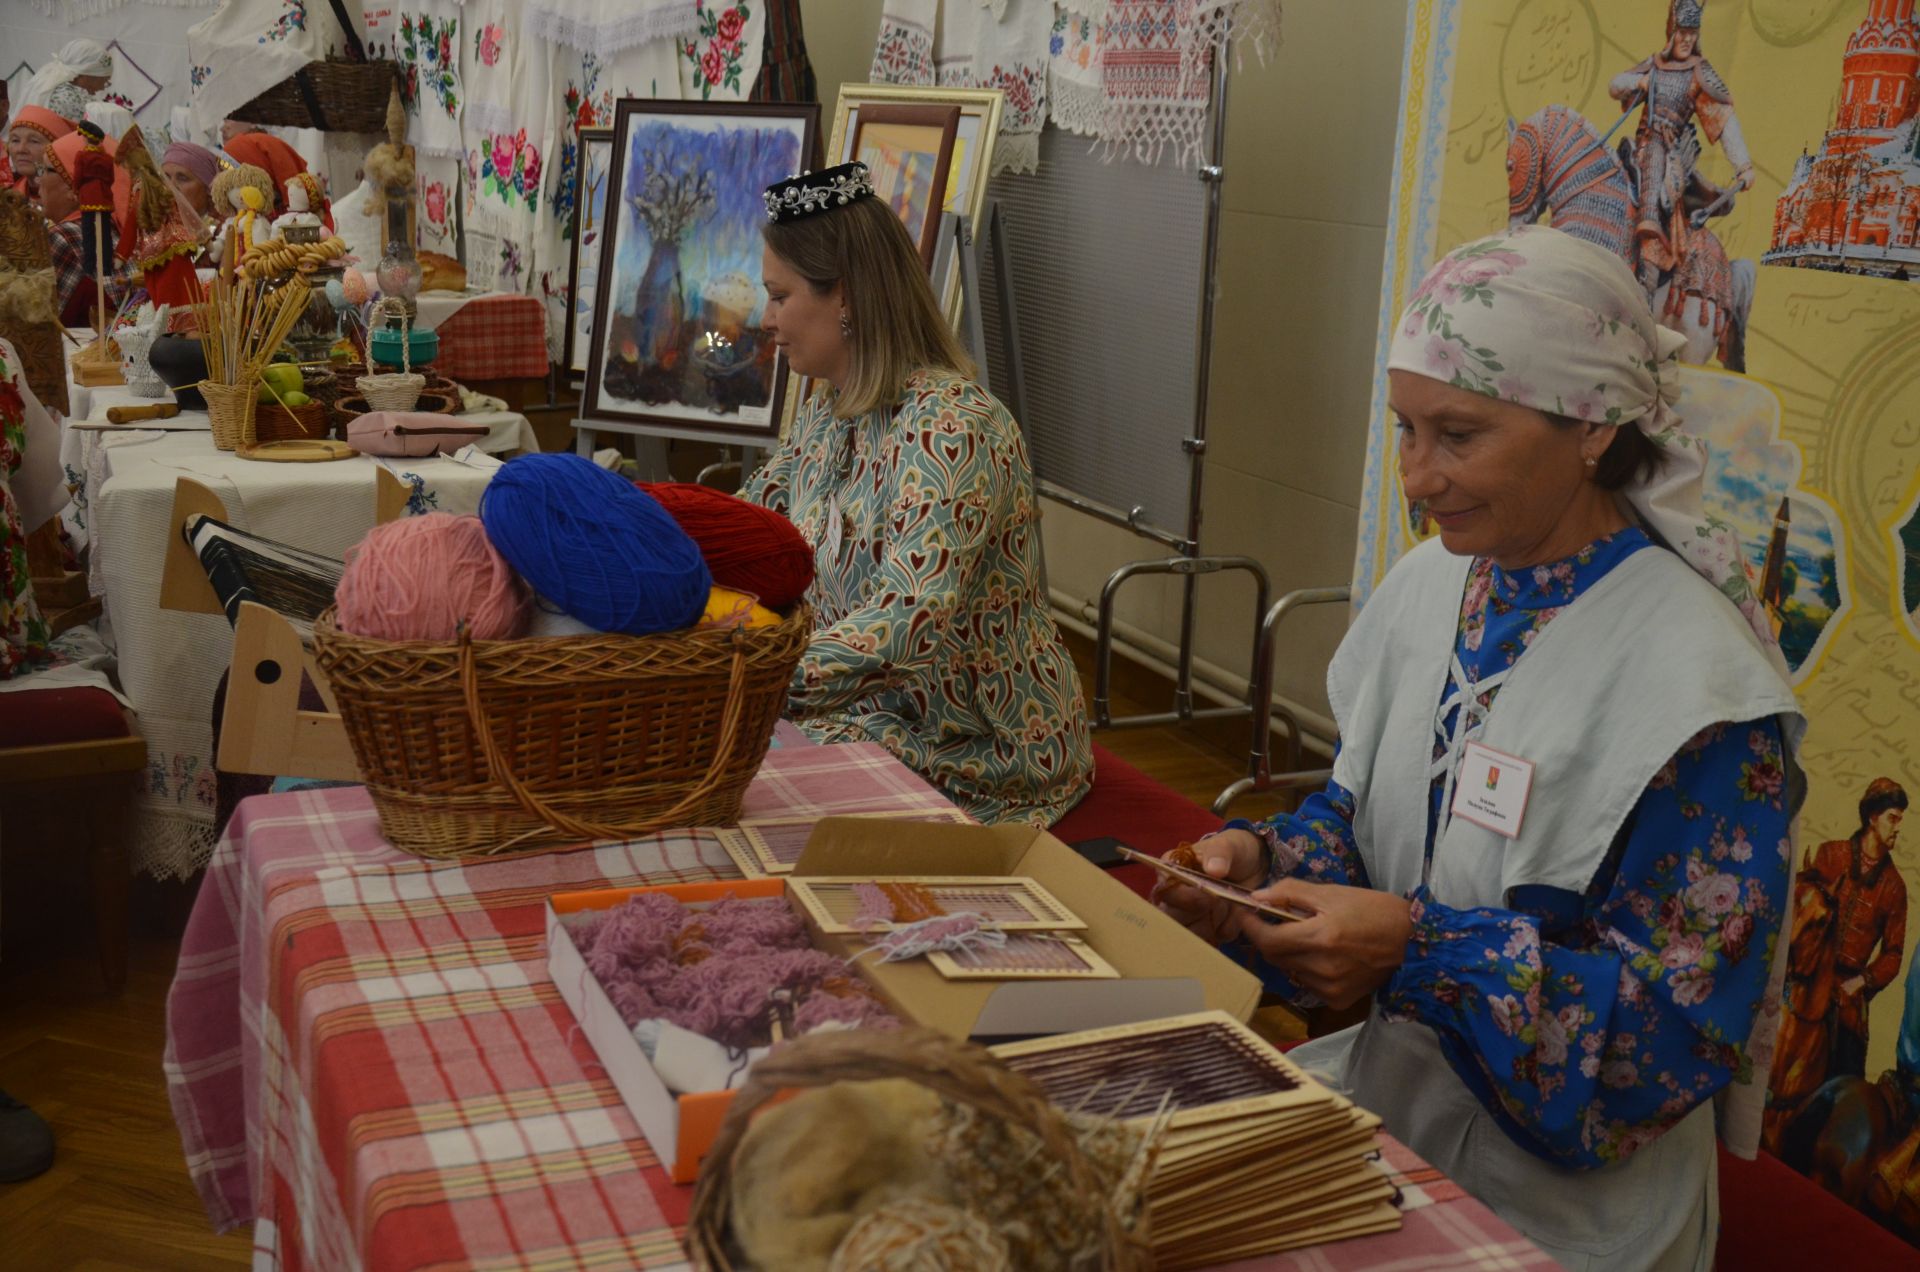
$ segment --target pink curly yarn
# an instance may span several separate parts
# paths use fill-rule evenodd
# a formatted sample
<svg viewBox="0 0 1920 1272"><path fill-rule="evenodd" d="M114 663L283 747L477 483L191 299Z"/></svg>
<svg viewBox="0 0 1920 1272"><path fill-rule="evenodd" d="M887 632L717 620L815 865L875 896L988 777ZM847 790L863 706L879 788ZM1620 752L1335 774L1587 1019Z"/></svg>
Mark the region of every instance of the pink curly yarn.
<svg viewBox="0 0 1920 1272"><path fill-rule="evenodd" d="M479 517L431 513L376 526L347 556L346 567L336 591L338 626L348 634L395 641L449 641L456 638L463 623L482 641L522 636L531 620L531 596L525 584L490 543Z"/></svg>
<svg viewBox="0 0 1920 1272"><path fill-rule="evenodd" d="M588 966L629 1028L642 1019L663 1019L735 1049L766 1044L769 1037L770 990L791 991L796 1034L830 1021L865 1027L898 1027L884 1007L868 993L843 960L810 947L803 924L784 901L725 897L702 910L690 910L662 893L644 893L571 928Z"/></svg>

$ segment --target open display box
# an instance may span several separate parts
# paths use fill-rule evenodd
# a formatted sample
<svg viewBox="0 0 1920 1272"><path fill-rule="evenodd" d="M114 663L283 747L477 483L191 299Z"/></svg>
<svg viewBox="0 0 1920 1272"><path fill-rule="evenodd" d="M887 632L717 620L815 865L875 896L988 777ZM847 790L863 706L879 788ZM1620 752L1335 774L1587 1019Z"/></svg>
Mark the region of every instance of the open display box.
<svg viewBox="0 0 1920 1272"><path fill-rule="evenodd" d="M1258 1003L1258 980L1050 835L1026 826L976 827L845 817L821 821L794 871L797 877L858 878L912 875L1031 877L1087 925L1077 934L1120 973L1117 979L948 980L923 959L885 964L870 956L850 963L897 1016L960 1038L1003 1041L1137 1022L1214 1008L1244 1022ZM764 878L553 894L547 904L548 965L552 979L671 1178L691 1184L732 1099L733 1091L677 1094L669 1090L588 968L565 923L566 916L613 907L640 893L661 892L695 908L733 895L742 899L788 897L786 878ZM825 934L803 906L796 906L816 948L850 959L869 945L868 936Z"/></svg>

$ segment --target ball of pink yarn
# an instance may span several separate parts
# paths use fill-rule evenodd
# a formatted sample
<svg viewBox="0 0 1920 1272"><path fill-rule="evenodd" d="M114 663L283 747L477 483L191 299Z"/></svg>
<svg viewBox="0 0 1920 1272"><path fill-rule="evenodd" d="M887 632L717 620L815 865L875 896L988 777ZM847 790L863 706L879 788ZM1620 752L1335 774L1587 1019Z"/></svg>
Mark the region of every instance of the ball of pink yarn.
<svg viewBox="0 0 1920 1272"><path fill-rule="evenodd" d="M365 274L356 268L348 267L343 272L341 281L344 297L351 304L357 306L364 304L370 297L369 285Z"/></svg>
<svg viewBox="0 0 1920 1272"><path fill-rule="evenodd" d="M507 639L524 634L531 619L530 590L492 545L478 516L431 513L379 525L347 555L346 567L336 591L337 620L341 630L354 635L387 640L451 641L457 637L463 621L477 640Z"/></svg>

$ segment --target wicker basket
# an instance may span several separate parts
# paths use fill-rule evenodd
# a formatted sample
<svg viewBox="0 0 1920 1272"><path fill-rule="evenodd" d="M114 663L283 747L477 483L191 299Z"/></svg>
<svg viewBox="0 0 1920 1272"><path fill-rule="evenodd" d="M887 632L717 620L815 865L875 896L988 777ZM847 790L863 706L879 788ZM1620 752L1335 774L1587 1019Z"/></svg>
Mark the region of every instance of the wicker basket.
<svg viewBox="0 0 1920 1272"><path fill-rule="evenodd" d="M1003 1067L984 1048L917 1026L888 1031L822 1031L793 1040L756 1062L732 1101L710 1151L702 1163L687 1225L686 1244L696 1266L708 1272L736 1272L729 1220L733 1160L756 1111L786 1090L894 1078L911 1080L945 1098L1022 1127L1040 1139L1040 1158L1029 1166L1033 1178L1052 1168L1063 1172L1078 1195L1099 1196L1105 1187L1063 1116L1032 1081ZM1123 1272L1142 1272L1152 1266L1144 1209L1132 1233L1110 1207L1103 1210L1098 1267Z"/></svg>
<svg viewBox="0 0 1920 1272"><path fill-rule="evenodd" d="M251 379L234 386L202 379L197 386L207 404L213 442L218 450L232 451L256 441L255 426L259 380Z"/></svg>
<svg viewBox="0 0 1920 1272"><path fill-rule="evenodd" d="M312 63L230 113L232 119L253 123L356 133L384 133L388 99L397 80L398 64L385 60L361 61L333 57Z"/></svg>
<svg viewBox="0 0 1920 1272"><path fill-rule="evenodd" d="M409 411L413 409L426 383L426 376L412 371L410 357L410 325L403 303L396 297L385 297L376 305L376 316L394 312L401 317L401 344L403 372L399 373L379 373L360 376L355 385L375 410Z"/></svg>
<svg viewBox="0 0 1920 1272"><path fill-rule="evenodd" d="M451 643L382 641L341 633L330 608L315 624L314 653L336 696L352 748L388 839L403 851L431 859L496 858L574 846L591 839L625 839L670 827L729 824L735 819L786 702L788 681L811 636L812 612L804 605L777 626L758 629L692 630L647 637L613 635Z"/></svg>
<svg viewBox="0 0 1920 1272"><path fill-rule="evenodd" d="M323 402L311 402L304 405L290 407L277 403L262 404L256 408L253 431L256 440L262 443L279 441L327 438L330 430L330 412Z"/></svg>

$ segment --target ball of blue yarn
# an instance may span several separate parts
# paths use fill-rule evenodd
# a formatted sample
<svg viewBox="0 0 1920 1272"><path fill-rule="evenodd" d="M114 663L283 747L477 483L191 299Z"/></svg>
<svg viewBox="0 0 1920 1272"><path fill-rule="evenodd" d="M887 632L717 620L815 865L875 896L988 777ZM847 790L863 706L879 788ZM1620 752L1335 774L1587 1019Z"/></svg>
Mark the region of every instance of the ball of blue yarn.
<svg viewBox="0 0 1920 1272"><path fill-rule="evenodd" d="M698 547L659 502L617 475L576 454L528 454L505 463L483 492L479 514L495 547L537 592L592 628L602 631L643 635L689 627L701 617L713 583Z"/></svg>

